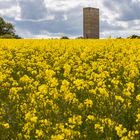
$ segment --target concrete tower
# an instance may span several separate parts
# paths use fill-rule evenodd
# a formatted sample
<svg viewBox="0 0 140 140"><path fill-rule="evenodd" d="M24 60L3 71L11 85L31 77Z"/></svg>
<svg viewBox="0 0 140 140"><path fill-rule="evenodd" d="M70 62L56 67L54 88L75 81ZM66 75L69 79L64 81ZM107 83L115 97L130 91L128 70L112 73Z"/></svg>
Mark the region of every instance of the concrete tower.
<svg viewBox="0 0 140 140"><path fill-rule="evenodd" d="M83 32L84 38L93 38L98 39L99 37L99 9L90 7L87 7L83 9Z"/></svg>

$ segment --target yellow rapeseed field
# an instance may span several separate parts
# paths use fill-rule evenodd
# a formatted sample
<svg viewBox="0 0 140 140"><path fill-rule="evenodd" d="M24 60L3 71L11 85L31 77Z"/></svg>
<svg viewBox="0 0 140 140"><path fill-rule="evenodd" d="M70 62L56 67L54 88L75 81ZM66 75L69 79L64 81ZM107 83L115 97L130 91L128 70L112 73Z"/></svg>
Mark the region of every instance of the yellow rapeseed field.
<svg viewBox="0 0 140 140"><path fill-rule="evenodd" d="M110 39L106 40L26 40L0 40L0 140L140 140L140 40L125 40L127 39L113 40Z"/></svg>

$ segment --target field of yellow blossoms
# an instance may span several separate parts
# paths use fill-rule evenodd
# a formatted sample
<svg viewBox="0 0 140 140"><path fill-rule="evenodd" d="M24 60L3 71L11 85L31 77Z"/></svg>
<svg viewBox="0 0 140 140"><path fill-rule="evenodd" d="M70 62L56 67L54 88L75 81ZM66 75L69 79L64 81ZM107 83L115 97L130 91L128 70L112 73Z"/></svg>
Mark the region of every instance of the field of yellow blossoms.
<svg viewBox="0 0 140 140"><path fill-rule="evenodd" d="M127 40L123 39L115 40L108 39L110 40L0 40L0 140L140 140L140 40Z"/></svg>

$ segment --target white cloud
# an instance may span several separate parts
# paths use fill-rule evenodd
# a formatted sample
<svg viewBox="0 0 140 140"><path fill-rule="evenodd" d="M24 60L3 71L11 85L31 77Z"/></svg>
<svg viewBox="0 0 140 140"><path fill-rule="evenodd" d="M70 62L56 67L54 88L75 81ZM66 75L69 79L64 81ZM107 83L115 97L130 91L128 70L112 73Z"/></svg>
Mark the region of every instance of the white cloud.
<svg viewBox="0 0 140 140"><path fill-rule="evenodd" d="M139 16L140 8L140 0L113 0L112 1L106 0L99 0L101 1L93 0L76 0L78 1L72 0L0 0L0 15L15 25L17 33L24 37L32 37L37 38L50 37L54 36L54 37L62 35L67 35L72 37L75 36L81 36L82 34L83 21L82 20L82 12L83 12L82 8L87 6L100 8L100 13L101 37L105 37L110 35L117 36L126 36L130 34L139 34L140 26L140 14Z"/></svg>
<svg viewBox="0 0 140 140"><path fill-rule="evenodd" d="M11 6L10 8L0 9L0 14L1 16L5 16L12 17L16 19L20 18L20 8L16 6Z"/></svg>
<svg viewBox="0 0 140 140"><path fill-rule="evenodd" d="M72 0L68 1L70 0L44 0L47 8L49 9L47 10L60 11L68 11L76 7L81 6L88 6L88 3L92 3L87 0L77 0L79 1Z"/></svg>

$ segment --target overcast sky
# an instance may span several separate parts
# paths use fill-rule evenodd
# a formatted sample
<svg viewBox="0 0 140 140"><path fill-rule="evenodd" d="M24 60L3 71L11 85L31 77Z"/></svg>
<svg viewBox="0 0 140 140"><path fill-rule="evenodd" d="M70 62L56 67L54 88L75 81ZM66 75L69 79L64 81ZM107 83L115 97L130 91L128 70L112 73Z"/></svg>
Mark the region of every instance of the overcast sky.
<svg viewBox="0 0 140 140"><path fill-rule="evenodd" d="M83 32L83 7L90 6L100 8L100 35L102 39L109 36L116 37L120 36L125 37L134 34L140 35L140 0L0 0L0 16L4 17L4 19L14 24L17 34L23 37L28 38L39 38L56 37L60 37L66 35L72 37L82 36Z"/></svg>

